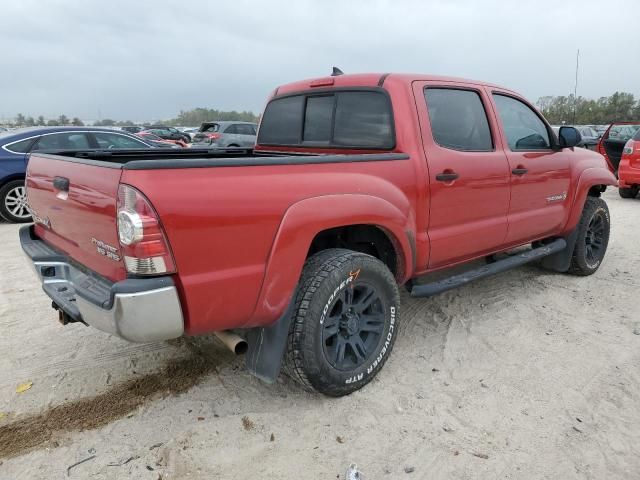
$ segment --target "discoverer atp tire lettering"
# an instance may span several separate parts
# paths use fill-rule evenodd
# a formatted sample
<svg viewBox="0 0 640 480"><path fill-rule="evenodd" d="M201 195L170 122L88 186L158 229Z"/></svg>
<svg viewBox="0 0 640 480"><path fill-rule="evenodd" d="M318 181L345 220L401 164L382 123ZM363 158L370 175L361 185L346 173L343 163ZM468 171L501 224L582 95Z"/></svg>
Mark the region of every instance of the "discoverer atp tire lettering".
<svg viewBox="0 0 640 480"><path fill-rule="evenodd" d="M310 391L315 391L331 396L343 396L361 388L372 380L389 357L398 333L400 300L397 283L387 266L375 257L366 254L344 249L329 249L320 252L309 258L305 264L295 299L295 306L288 339L284 368L285 373Z"/></svg>

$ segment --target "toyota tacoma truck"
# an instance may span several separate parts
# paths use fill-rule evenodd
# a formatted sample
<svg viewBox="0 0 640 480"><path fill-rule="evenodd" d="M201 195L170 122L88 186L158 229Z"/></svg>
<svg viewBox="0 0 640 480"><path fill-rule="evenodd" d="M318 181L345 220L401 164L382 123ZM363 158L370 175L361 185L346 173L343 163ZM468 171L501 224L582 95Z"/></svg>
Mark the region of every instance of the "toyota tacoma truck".
<svg viewBox="0 0 640 480"><path fill-rule="evenodd" d="M576 147L581 137L573 127L561 127L557 137L539 111L515 92L495 85L455 78L400 74L332 75L280 86L271 94L263 113L254 150L118 151L64 151L57 154L32 153L25 182L34 224L19 231L22 245L63 323L80 322L133 342L154 342L186 335L215 334L238 352L246 348L247 370L265 381L273 381L283 370L304 387L333 397L348 394L370 382L388 359L401 326L399 288L404 285L415 297L427 297L480 278L533 261L550 270L585 276L595 273L603 260L609 239L610 217L601 193L617 182L600 154Z"/></svg>

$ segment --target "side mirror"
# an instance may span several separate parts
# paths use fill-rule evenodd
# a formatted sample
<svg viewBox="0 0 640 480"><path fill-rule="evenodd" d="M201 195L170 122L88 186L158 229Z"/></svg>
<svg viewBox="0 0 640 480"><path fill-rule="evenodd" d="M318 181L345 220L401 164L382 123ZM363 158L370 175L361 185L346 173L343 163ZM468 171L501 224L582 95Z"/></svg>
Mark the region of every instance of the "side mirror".
<svg viewBox="0 0 640 480"><path fill-rule="evenodd" d="M562 148L574 147L578 145L582 140L581 136L579 132L576 128L567 126L561 126L559 130L558 136L559 140L559 146Z"/></svg>

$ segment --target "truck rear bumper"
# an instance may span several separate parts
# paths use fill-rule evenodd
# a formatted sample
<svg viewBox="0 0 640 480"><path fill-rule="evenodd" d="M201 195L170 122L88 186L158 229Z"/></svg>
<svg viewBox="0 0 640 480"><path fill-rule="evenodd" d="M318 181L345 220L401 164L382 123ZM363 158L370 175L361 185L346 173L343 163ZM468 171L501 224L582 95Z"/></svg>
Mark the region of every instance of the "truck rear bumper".
<svg viewBox="0 0 640 480"><path fill-rule="evenodd" d="M139 279L129 279L118 282L111 282L75 264L65 255L57 251L34 235L32 226L25 226L20 231L20 241L24 252L30 260L46 294L53 300L54 307L65 313L71 320L83 322L96 328L132 342L148 342L171 339L182 336L184 332L184 321L178 293L171 277L159 277Z"/></svg>

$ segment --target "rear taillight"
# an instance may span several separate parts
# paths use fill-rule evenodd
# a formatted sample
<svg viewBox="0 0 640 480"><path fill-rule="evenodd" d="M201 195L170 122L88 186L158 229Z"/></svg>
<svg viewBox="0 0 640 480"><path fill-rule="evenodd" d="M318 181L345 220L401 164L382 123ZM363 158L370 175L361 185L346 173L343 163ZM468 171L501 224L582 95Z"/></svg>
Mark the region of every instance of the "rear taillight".
<svg viewBox="0 0 640 480"><path fill-rule="evenodd" d="M168 243L157 214L144 195L134 188L128 185L120 184L118 194L118 205L117 224L119 241L124 257L125 265L128 272L137 275L155 275L175 272L175 264Z"/></svg>
<svg viewBox="0 0 640 480"><path fill-rule="evenodd" d="M630 139L625 145L623 149L623 155L629 155L633 154L634 146L634 140L632 139Z"/></svg>
<svg viewBox="0 0 640 480"><path fill-rule="evenodd" d="M206 136L212 141L219 139L221 136L221 134L219 133L210 133Z"/></svg>

